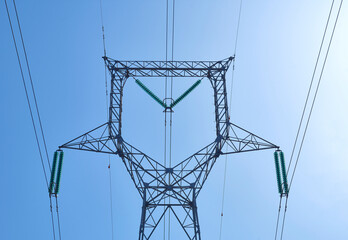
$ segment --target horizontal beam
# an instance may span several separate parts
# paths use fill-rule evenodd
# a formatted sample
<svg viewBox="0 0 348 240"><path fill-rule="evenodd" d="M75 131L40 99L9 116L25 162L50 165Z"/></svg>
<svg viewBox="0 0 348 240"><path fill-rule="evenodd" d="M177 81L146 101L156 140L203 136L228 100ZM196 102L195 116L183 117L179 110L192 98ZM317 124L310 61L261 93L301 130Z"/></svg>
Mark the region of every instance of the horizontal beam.
<svg viewBox="0 0 348 240"><path fill-rule="evenodd" d="M103 57L104 60L110 72L116 72L129 75L135 77L199 77L204 77L208 75L209 71L213 71L226 72L228 69L230 64L234 57L230 57L220 61L121 61L112 59L107 57Z"/></svg>

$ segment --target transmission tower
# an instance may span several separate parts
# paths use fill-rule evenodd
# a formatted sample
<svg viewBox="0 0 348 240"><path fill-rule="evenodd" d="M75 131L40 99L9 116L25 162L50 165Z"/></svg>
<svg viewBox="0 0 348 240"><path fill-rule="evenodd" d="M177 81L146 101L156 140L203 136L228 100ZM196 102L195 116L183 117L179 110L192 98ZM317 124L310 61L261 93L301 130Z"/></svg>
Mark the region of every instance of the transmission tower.
<svg viewBox="0 0 348 240"><path fill-rule="evenodd" d="M226 81L226 73L234 57L229 58L219 61L118 61L107 57L103 57L111 77L111 84L109 114L109 118L107 122L84 134L60 146L59 148L73 149L96 152L118 155L123 162L143 201L141 215L141 219L139 231L139 240L149 240L166 213L171 211L190 240L201 240L201 234L198 217L196 200L211 170L219 156L229 154L262 150L267 149L280 148L274 144L230 122L227 100ZM122 106L123 90L129 77L180 77L207 78L210 82L214 92L214 96L216 131L216 138L205 147L172 167L168 168L159 161L153 159L126 141L122 136ZM166 111L171 111L173 104L169 106L163 102ZM229 145L230 151L224 152L223 147Z"/></svg>

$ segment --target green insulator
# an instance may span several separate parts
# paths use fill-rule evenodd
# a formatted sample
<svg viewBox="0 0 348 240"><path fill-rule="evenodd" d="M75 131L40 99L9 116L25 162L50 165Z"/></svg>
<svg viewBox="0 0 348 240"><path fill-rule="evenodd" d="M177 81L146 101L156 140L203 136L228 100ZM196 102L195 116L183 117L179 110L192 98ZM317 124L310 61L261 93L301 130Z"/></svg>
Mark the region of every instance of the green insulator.
<svg viewBox="0 0 348 240"><path fill-rule="evenodd" d="M146 87L143 83L136 79L135 82L149 95L157 102L163 107L165 108L168 106L164 103L162 103L164 102L159 99L161 98L159 98L150 90Z"/></svg>
<svg viewBox="0 0 348 240"><path fill-rule="evenodd" d="M57 161L58 157L58 153L56 150L54 153L52 166L51 173L49 188L49 193L52 194L54 186L54 181L56 170Z"/></svg>
<svg viewBox="0 0 348 240"><path fill-rule="evenodd" d="M284 156L284 154L281 150L280 155L280 159L282 171L283 183L284 187L284 191L287 195L288 191L288 185L286 171L285 161Z"/></svg>
<svg viewBox="0 0 348 240"><path fill-rule="evenodd" d="M278 151L275 151L274 154L275 163L276 171L277 182L278 190L279 194L282 194L283 192L281 181L281 176L279 162Z"/></svg>
<svg viewBox="0 0 348 240"><path fill-rule="evenodd" d="M201 83L201 80L196 81L188 90L187 90L173 102L170 106L171 108L178 104L181 100L182 100L191 92Z"/></svg>
<svg viewBox="0 0 348 240"><path fill-rule="evenodd" d="M65 152L61 151L60 150L59 159L57 174L56 185L55 190L55 194L58 194L59 192L60 182L62 170L63 161L64 153Z"/></svg>

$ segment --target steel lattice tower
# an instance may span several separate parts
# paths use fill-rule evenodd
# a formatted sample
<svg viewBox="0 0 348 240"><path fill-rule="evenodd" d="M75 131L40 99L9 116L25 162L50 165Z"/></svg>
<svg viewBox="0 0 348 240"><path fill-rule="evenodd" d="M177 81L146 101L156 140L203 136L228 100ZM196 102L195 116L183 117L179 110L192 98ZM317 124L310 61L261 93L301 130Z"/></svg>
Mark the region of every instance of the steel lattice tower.
<svg viewBox="0 0 348 240"><path fill-rule="evenodd" d="M104 56L105 63L111 75L111 82L109 118L107 122L84 134L64 144L60 148L74 149L118 155L123 162L143 201L139 234L139 240L150 239L153 233L163 218L166 212L171 211L190 240L201 240L201 235L197 210L196 200L211 170L219 156L229 154L270 149L280 147L230 122L227 100L226 82L225 75L234 57L227 58L221 61L118 61ZM127 142L122 136L122 106L123 90L129 77L206 77L210 82L214 92L215 117L216 125L216 139L197 152L170 168L153 159ZM229 145L230 152L223 152L223 147Z"/></svg>

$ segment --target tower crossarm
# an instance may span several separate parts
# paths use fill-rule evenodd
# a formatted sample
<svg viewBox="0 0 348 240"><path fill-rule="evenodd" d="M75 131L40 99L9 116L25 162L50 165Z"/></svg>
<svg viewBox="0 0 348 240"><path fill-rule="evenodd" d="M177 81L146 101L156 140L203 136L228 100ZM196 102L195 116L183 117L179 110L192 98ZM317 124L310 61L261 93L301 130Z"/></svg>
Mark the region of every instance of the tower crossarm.
<svg viewBox="0 0 348 240"><path fill-rule="evenodd" d="M105 153L112 154L117 154L118 150L117 151L116 145L117 139L109 135L109 123L105 123L81 135L62 145L58 148L64 148L71 149L88 151Z"/></svg>
<svg viewBox="0 0 348 240"><path fill-rule="evenodd" d="M165 178L163 174L165 167L161 164L125 141L120 137L114 137L109 135L109 124L105 123L94 129L60 146L59 148L63 148L87 151L111 154L118 155L122 160L135 185L141 196L143 195L144 184L151 184L164 186L167 185Z"/></svg>
<svg viewBox="0 0 348 240"><path fill-rule="evenodd" d="M231 135L224 138L217 138L215 141L189 157L174 167L173 176L177 176L173 180L173 185L185 183L189 183L194 184L197 197L202 188L218 157L222 155L262 150L275 148L279 148L278 146L246 130L232 123L227 124L230 134Z"/></svg>
<svg viewBox="0 0 348 240"><path fill-rule="evenodd" d="M110 72L115 72L126 73L130 76L137 77L206 77L211 70L222 72L226 72L230 64L233 59L233 57L228 58L220 61L123 61L115 60L104 56L104 60Z"/></svg>
<svg viewBox="0 0 348 240"><path fill-rule="evenodd" d="M279 149L279 146L276 145L260 137L255 134L248 131L232 123L229 123L229 134L228 138L224 140L225 144L228 146L224 152L221 153L224 154L230 154L234 153L247 152L261 150L272 149L276 148Z"/></svg>

